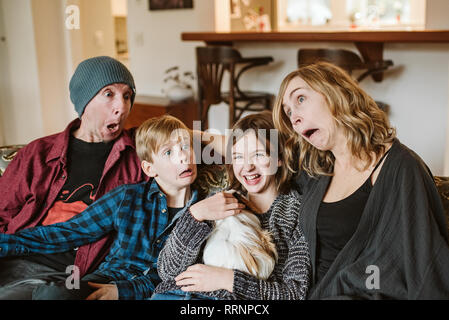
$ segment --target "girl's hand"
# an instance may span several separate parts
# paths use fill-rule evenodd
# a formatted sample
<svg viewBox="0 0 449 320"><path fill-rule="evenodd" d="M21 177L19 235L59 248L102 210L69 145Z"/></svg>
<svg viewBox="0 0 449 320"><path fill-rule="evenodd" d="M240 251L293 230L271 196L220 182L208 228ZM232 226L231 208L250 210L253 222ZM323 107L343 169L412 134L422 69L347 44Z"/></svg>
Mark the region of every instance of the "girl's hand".
<svg viewBox="0 0 449 320"><path fill-rule="evenodd" d="M234 274L233 270L219 267L215 267L202 264L196 264L191 266L185 271L178 275L175 279L177 285L180 286L182 291L194 291L209 292L224 289L232 293L233 289Z"/></svg>
<svg viewBox="0 0 449 320"><path fill-rule="evenodd" d="M211 220L219 220L227 217L233 215L240 213L245 206L244 204L239 203L237 199L231 193L225 192L219 192L213 196L205 199L196 203L189 208L190 212L194 218L198 221Z"/></svg>

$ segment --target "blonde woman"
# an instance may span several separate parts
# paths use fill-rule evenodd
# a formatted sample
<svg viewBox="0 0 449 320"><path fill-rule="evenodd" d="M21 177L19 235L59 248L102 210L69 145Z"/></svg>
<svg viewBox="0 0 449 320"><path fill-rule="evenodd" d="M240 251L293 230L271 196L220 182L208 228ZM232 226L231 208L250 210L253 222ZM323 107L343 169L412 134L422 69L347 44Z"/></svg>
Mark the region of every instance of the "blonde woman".
<svg viewBox="0 0 449 320"><path fill-rule="evenodd" d="M282 82L273 113L275 126L287 137L286 148L291 170L298 172L297 187L305 196L300 211L304 232L310 245L312 268L312 285L308 297L312 299L400 299L449 298L449 261L448 232L443 208L429 169L418 155L399 142L386 116L375 103L342 69L323 62L303 67L289 74Z"/></svg>

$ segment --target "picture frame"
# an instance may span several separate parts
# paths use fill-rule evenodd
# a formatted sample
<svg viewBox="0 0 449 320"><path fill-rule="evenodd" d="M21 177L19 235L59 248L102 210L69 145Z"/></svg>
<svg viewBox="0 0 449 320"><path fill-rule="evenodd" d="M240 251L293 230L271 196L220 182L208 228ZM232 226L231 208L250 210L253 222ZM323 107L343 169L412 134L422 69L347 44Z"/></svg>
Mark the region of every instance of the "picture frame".
<svg viewBox="0 0 449 320"><path fill-rule="evenodd" d="M153 11L154 10L162 10L181 9L193 9L193 0L149 0L149 10Z"/></svg>

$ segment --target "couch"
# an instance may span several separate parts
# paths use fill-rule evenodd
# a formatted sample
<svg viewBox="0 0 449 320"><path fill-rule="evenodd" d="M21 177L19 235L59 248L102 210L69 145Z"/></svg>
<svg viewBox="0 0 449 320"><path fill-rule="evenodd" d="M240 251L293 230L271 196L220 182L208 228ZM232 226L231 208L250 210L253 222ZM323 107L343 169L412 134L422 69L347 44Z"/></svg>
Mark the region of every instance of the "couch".
<svg viewBox="0 0 449 320"><path fill-rule="evenodd" d="M195 185L199 191L200 195L204 196L228 187L227 175L224 165L198 165L198 177L196 180ZM449 177L445 177L435 176L434 179L445 209L447 222L449 227ZM12 160L17 153L24 145L15 145L11 146L0 147L0 179L7 166Z"/></svg>

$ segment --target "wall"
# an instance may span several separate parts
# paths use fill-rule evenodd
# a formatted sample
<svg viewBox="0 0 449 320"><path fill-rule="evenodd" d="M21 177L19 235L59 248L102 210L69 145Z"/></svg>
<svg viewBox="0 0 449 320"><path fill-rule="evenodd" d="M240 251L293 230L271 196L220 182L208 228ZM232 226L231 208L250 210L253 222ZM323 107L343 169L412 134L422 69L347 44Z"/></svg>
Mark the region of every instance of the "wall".
<svg viewBox="0 0 449 320"><path fill-rule="evenodd" d="M449 103L449 44L385 44L384 57L394 61L395 67L385 75L385 80L379 84L367 78L361 86L377 100L391 104L391 122L397 129L399 139L419 154L429 166L435 175L449 174L449 165L445 165L446 151L448 147L447 130ZM179 10L163 11L155 13L148 11L148 1L129 0L128 19L131 69L136 79L138 94L161 94L163 72L167 68L176 64L187 70L195 70L195 62L194 47L203 44L199 42L180 42L180 34L184 31L212 31L214 27L213 3L208 0L196 0L194 10ZM298 48L325 47L338 47L357 51L352 43L247 43L235 45L246 56L272 55L275 61L272 65L258 69L262 72L251 71L242 80L242 86L247 89L267 90L275 95L284 76L296 67L296 56ZM211 108L210 115L210 125L223 132L227 125L227 106L222 104Z"/></svg>
<svg viewBox="0 0 449 320"><path fill-rule="evenodd" d="M445 167L445 159L448 140L446 134L448 121L449 99L449 44L385 44L384 58L393 60L395 66L385 74L384 80L379 84L369 78L364 80L361 85L367 92L377 100L390 104L391 108L390 119L393 126L397 129L398 137L402 142L417 152L424 160L435 174L449 174ZM244 55L252 56L265 55L272 55L275 61L271 67L265 68L261 74L255 72L242 79L242 86L249 89L266 90L276 94L283 77L296 67L296 56L298 48L330 47L338 47L356 51L356 47L349 43L336 44L332 43L270 43L269 47L262 43L236 45Z"/></svg>
<svg viewBox="0 0 449 320"><path fill-rule="evenodd" d="M176 65L180 65L184 71L195 71L196 66L194 48L202 43L183 42L180 39L180 33L187 30L191 31L214 30L214 6L212 0L194 0L194 9L184 9L149 11L148 0L128 0L128 38L130 58L130 68L135 78L138 94L150 94L161 95L165 70Z"/></svg>
<svg viewBox="0 0 449 320"><path fill-rule="evenodd" d="M7 46L5 34L5 29L3 21L4 21L3 14L3 7L2 0L0 0L0 72L5 75L9 75L7 59ZM2 121L4 118L2 115L2 110L6 103L5 97L7 93L6 91L9 84L9 79L7 80L7 76L2 76L0 79L0 146L5 144L3 124Z"/></svg>
<svg viewBox="0 0 449 320"><path fill-rule="evenodd" d="M78 63L89 57L100 55L114 56L114 33L111 0L24 0L18 1L0 0L1 30L7 40L0 42L0 65L1 69L0 92L0 131L0 144L18 144L27 143L34 139L61 131L77 116L69 99L69 81ZM65 25L66 15L65 8L72 3L80 8L80 29L68 30Z"/></svg>
<svg viewBox="0 0 449 320"><path fill-rule="evenodd" d="M65 22L64 17L65 6L63 6L63 2L59 0L32 0L32 10L34 29L36 49L36 55L38 67L38 81L40 97L43 129L45 135L52 134L63 130L68 122L73 119L72 108L67 92L69 79L68 78L69 67L66 63Z"/></svg>
<svg viewBox="0 0 449 320"><path fill-rule="evenodd" d="M92 8L98 12L82 17L87 0L66 0L66 3L79 3L81 10L81 30L61 31L57 16L63 14L64 5L53 7L51 0L24 0L20 1L0 0L0 5L3 10L2 23L7 43L0 42L0 65L1 69L0 86L0 130L3 129L3 144L25 143L63 128L75 115L68 99L68 81L76 65L90 53L95 54L106 53L106 46L97 51L85 49L95 32L107 27L94 24L98 13L110 10L110 5L103 8L99 5ZM449 174L448 112L449 106L449 44L386 44L384 54L385 58L392 59L396 65L392 71L387 73L382 83L375 83L370 79L361 84L372 96L391 105L391 121L398 131L399 138L423 157L435 174ZM164 70L177 64L184 70L195 71L195 47L204 44L199 42L182 42L179 35L184 31L202 31L214 29L214 2L209 0L195 0L193 9L158 11L148 11L148 0L128 0L128 21L131 70L135 76L138 93L160 95L163 84ZM241 80L244 88L266 90L275 94L283 77L296 66L296 52L300 47L335 46L355 50L352 44L306 43L253 43L236 45L245 56L270 55L276 60L271 66L250 73ZM223 131L227 126L227 105L213 106L210 113L210 125ZM55 53L65 48L71 52ZM81 32L87 34L87 41Z"/></svg>
<svg viewBox="0 0 449 320"><path fill-rule="evenodd" d="M111 11L113 16L117 16L126 17L127 15L127 0L111 0Z"/></svg>
<svg viewBox="0 0 449 320"><path fill-rule="evenodd" d="M83 35L83 58L85 58L102 55L115 56L115 40L112 12L111 0L81 0L80 6L81 16L81 31Z"/></svg>
<svg viewBox="0 0 449 320"><path fill-rule="evenodd" d="M122 1L100 0L90 1L92 0L63 0L64 6L75 5L80 9L80 29L65 30L66 44L68 61L66 62L70 67L68 73L70 77L78 64L85 59L96 56L105 55L114 57L115 53L115 33L112 12L123 14Z"/></svg>
<svg viewBox="0 0 449 320"><path fill-rule="evenodd" d="M448 17L449 7L449 1L445 0L427 0L426 4L426 28L431 29L449 29L449 21Z"/></svg>
<svg viewBox="0 0 449 320"><path fill-rule="evenodd" d="M0 62L1 72L0 92L2 96L0 101L1 117L5 144L18 144L27 143L44 134L38 81L38 63L36 57L36 49L33 29L32 8L30 0L15 1L5 0L0 0L1 11L3 14L0 18L3 22L5 41L1 46Z"/></svg>
<svg viewBox="0 0 449 320"><path fill-rule="evenodd" d="M196 68L195 57L195 47L205 45L201 42L182 42L180 38L183 31L195 31L214 30L215 25L214 12L214 0L195 0L193 9L168 10L160 11L149 11L148 0L128 0L128 37L130 68L135 78L138 94L145 94L162 95L164 73L168 68L176 65L180 66L182 71L190 71L195 72ZM225 104L211 107L210 127L219 129L222 133L227 126L227 108Z"/></svg>

